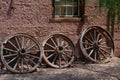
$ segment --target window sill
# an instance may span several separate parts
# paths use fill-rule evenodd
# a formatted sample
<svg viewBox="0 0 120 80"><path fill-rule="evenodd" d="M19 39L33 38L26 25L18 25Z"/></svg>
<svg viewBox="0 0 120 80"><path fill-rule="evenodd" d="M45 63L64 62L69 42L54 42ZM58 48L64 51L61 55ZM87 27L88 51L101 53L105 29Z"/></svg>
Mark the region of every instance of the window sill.
<svg viewBox="0 0 120 80"><path fill-rule="evenodd" d="M49 20L51 21L49 22L80 22L82 18L53 18Z"/></svg>

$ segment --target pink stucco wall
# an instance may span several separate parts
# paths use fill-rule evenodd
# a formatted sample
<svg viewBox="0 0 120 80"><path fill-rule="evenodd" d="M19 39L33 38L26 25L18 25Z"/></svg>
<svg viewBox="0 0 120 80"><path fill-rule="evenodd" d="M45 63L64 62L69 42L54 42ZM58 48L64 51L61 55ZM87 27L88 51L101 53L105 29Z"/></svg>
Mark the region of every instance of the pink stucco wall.
<svg viewBox="0 0 120 80"><path fill-rule="evenodd" d="M52 17L52 0L14 0L14 9L9 14L9 8L10 0L0 0L0 45L5 39L5 38L13 34L18 33L27 33L36 37L41 44L45 38L51 34L56 33L62 33L66 35L73 41L76 46L76 53L80 53L78 49L78 45L77 43L81 32L86 28L93 25L97 25L100 26L105 27L106 19L105 21L106 17L105 12L100 13L98 8L98 4L96 0L91 0L87 1L85 9L85 21L84 25L81 20L81 22L62 22L60 23L50 22L50 20ZM115 45L120 39L120 38L117 37L117 40L115 37ZM119 49L120 47L116 45L116 48ZM119 30L115 31L118 32L115 34L119 33Z"/></svg>

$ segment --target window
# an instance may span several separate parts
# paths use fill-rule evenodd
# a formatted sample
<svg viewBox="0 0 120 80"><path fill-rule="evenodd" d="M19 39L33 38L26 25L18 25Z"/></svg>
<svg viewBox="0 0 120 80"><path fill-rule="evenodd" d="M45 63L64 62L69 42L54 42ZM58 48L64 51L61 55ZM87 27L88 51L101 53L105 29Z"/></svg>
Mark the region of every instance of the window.
<svg viewBox="0 0 120 80"><path fill-rule="evenodd" d="M57 18L80 18L80 0L54 0L54 17Z"/></svg>

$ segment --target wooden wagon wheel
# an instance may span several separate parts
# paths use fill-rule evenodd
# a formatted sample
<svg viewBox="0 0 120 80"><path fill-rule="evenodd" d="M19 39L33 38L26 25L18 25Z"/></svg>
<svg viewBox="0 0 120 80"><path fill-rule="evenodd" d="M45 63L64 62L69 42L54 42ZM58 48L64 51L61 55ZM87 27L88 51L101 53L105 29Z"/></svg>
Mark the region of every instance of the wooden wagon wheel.
<svg viewBox="0 0 120 80"><path fill-rule="evenodd" d="M65 35L59 34L53 34L55 35L51 35L43 42L43 46L44 50L43 53L44 51L43 57L46 63L50 66L56 68L62 68L67 67L73 62L74 58L75 49L73 44L71 40L67 37Z"/></svg>
<svg viewBox="0 0 120 80"><path fill-rule="evenodd" d="M0 58L0 73L4 67L3 63L2 62Z"/></svg>
<svg viewBox="0 0 120 80"><path fill-rule="evenodd" d="M93 27L90 27L84 30L81 35L80 40L80 46L81 50L86 58L94 62L99 63L105 62L113 56L114 48L114 43L111 37L107 31L100 27L96 26L91 26Z"/></svg>
<svg viewBox="0 0 120 80"><path fill-rule="evenodd" d="M6 68L12 72L17 73L25 73L34 71L39 65L40 62L42 57L42 51L41 47L36 39L32 36L26 34L20 33L21 34L16 34L12 36L11 35L8 39L7 38L4 42L1 47L1 59Z"/></svg>

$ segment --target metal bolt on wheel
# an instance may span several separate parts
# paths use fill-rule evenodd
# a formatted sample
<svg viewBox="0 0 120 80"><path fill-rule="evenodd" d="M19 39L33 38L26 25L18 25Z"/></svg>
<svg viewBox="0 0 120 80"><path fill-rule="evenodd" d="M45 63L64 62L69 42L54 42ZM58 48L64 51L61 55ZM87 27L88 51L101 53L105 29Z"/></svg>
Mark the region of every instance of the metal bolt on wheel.
<svg viewBox="0 0 120 80"><path fill-rule="evenodd" d="M1 47L1 59L6 68L12 72L17 73L26 73L34 71L39 65L40 62L42 57L41 51L42 51L41 47L36 39L32 36L26 34L20 33L21 34L16 34L12 36L11 35L8 39L7 38L4 42Z"/></svg>
<svg viewBox="0 0 120 80"><path fill-rule="evenodd" d="M90 27L84 30L81 35L80 40L80 45L81 51L82 51L84 56L88 59L94 62L99 63L103 63L105 62L113 56L114 48L114 44L112 38L107 31L100 27L96 26L91 26L93 27Z"/></svg>
<svg viewBox="0 0 120 80"><path fill-rule="evenodd" d="M73 44L71 40L67 37L65 35L59 34L53 34L55 35L50 35L43 43L44 52L43 57L46 63L50 66L56 68L63 68L68 66L73 62L74 58L75 49Z"/></svg>

